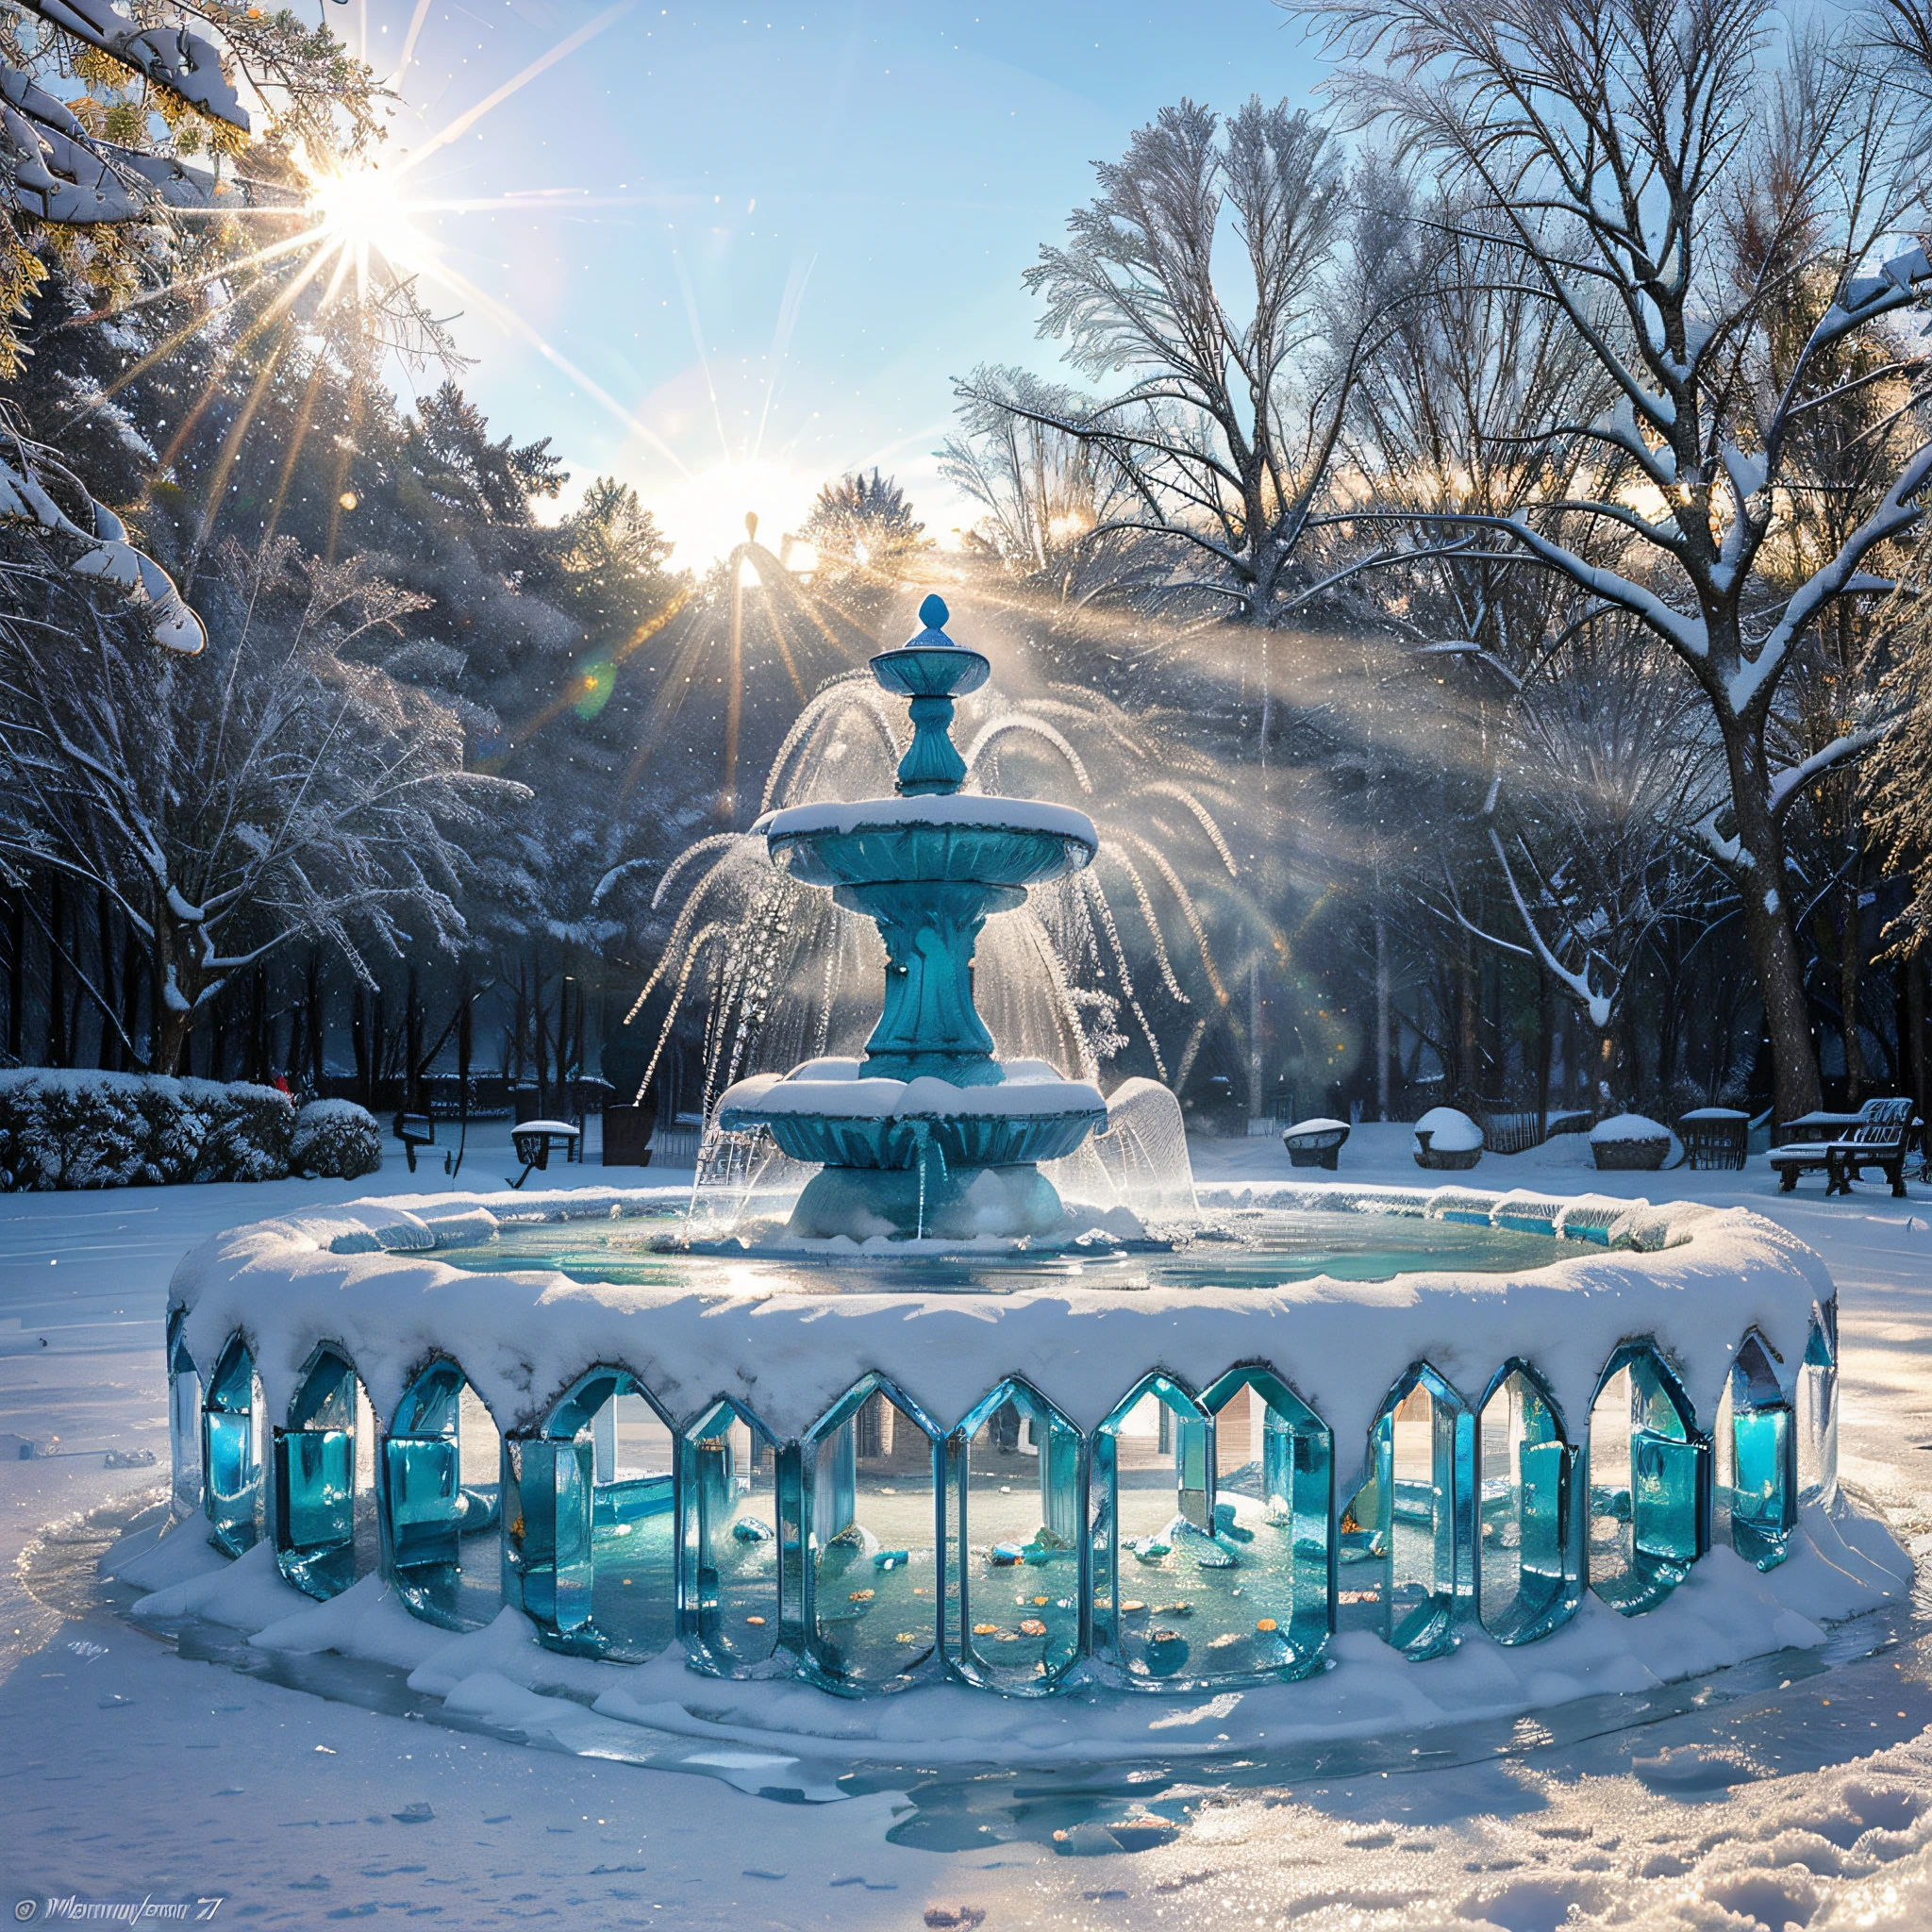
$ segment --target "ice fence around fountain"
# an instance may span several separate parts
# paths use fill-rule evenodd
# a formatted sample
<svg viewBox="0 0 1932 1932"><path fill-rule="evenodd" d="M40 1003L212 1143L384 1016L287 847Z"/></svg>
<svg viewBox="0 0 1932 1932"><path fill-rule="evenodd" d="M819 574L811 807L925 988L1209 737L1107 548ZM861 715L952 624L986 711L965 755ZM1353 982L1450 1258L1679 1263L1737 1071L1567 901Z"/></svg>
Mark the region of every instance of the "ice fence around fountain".
<svg viewBox="0 0 1932 1932"><path fill-rule="evenodd" d="M1096 1681L1158 1690L1297 1677L1320 1667L1333 1631L1366 1628L1414 1658L1444 1653L1476 1626L1504 1642L1532 1641L1566 1623L1589 1591L1632 1615L1658 1604L1715 1542L1769 1570L1784 1557L1802 1497L1836 1504L1835 1297L1819 1259L1751 1212L1472 1190L1205 1189L1204 1211L1248 1247L1200 1240L1175 1277L1124 1291L1114 1245L1005 1257L999 1293L960 1279L925 1292L890 1241L851 1249L832 1286L777 1254L664 1261L661 1281L612 1285L530 1267L483 1273L444 1260L543 1226L615 1243L674 1215L668 1191L572 1191L518 1203L458 1195L365 1203L229 1231L198 1248L176 1271L168 1333L176 1505L232 1555L265 1539L287 1578L318 1598L379 1570L413 1614L461 1630L515 1607L553 1649L633 1661L680 1642L694 1668L729 1676L791 1674L854 1695L944 1677L1024 1695ZM1279 1216L1354 1215L1367 1242L1395 1224L1547 1242L1550 1263L1494 1274L1426 1267L1379 1281L1268 1280L1266 1227Z"/></svg>

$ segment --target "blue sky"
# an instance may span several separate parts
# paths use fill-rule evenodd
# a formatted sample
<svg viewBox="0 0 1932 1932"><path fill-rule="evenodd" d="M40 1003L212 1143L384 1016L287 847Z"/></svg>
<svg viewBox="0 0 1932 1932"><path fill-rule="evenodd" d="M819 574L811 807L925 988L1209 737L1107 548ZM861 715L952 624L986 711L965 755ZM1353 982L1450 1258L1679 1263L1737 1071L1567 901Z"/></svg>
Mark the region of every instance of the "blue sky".
<svg viewBox="0 0 1932 1932"><path fill-rule="evenodd" d="M1130 132L1183 93L1224 108L1251 93L1306 99L1321 72L1295 25L1265 0L822 0L822 4L599 5L590 0L333 0L329 22L401 92L385 169L412 155L397 192L434 261L423 287L477 365L462 378L502 434L552 436L576 479L612 472L633 483L680 544L677 561L701 564L731 541L744 508L760 511L768 537L795 525L820 480L863 464L897 475L941 541L968 512L941 482L932 454L950 425L951 378L988 359L1055 368L1059 346L1035 339L1035 308L1019 276L1091 191L1091 161L1119 156ZM551 55L558 57L458 132L459 119Z"/></svg>

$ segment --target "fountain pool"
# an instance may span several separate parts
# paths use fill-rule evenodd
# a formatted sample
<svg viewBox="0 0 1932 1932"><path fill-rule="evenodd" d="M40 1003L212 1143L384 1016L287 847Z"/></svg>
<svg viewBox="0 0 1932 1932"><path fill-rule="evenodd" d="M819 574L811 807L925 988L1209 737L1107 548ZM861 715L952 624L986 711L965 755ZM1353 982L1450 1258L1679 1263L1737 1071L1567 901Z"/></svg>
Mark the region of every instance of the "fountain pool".
<svg viewBox="0 0 1932 1932"><path fill-rule="evenodd" d="M366 1204L230 1231L183 1262L171 1331L177 1507L199 1509L231 1555L268 1540L287 1578L319 1597L379 1568L415 1614L461 1629L516 1607L554 1649L639 1661L679 1641L697 1669L731 1676L792 1673L846 1693L895 1690L939 1674L1025 1695L1097 1679L1131 1688L1197 1688L1314 1671L1336 1629L1368 1629L1415 1658L1450 1651L1471 1628L1510 1644L1547 1635L1591 1592L1631 1615L1658 1604L1715 1541L1768 1569L1783 1559L1802 1498L1835 1502L1835 1304L1822 1264L1792 1239L1747 1211L1474 1191L1291 1187L1206 1192L1211 1237L1138 1243L1100 1230L1070 1243L908 1255L898 1243L806 1242L692 1255L668 1250L682 1198L667 1190L503 1198L446 1196Z"/></svg>

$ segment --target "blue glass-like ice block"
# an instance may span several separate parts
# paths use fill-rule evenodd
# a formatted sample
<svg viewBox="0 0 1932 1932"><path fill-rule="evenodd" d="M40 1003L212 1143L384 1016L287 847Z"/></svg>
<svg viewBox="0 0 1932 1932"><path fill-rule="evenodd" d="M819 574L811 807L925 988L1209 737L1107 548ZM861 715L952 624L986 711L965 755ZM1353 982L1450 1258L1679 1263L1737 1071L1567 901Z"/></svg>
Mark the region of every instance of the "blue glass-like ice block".
<svg viewBox="0 0 1932 1932"><path fill-rule="evenodd" d="M564 1439L515 1434L506 1438L505 1535L505 1595L538 1624L541 1636L559 1648L596 1650L596 1645L571 1642L587 1619L590 1595L590 1494L591 1488L591 1446L588 1437Z"/></svg>
<svg viewBox="0 0 1932 1932"><path fill-rule="evenodd" d="M723 1401L693 1423L681 1441L682 1510L680 1540L684 1636L691 1660L701 1669L722 1675L745 1675L765 1667L778 1647L781 1633L779 1514L776 1489L778 1443L754 1415Z"/></svg>
<svg viewBox="0 0 1932 1932"><path fill-rule="evenodd" d="M1309 1407L1268 1370L1236 1370L1203 1392L1199 1406L1210 1419L1208 1463L1211 1538L1191 1533L1188 1474L1183 1460L1176 1469L1177 1537L1173 1549L1189 1571L1192 1608L1184 1636L1193 1652L1180 1677L1191 1685L1207 1686L1307 1674L1318 1668L1332 1624L1333 1457L1331 1433ZM1119 1561L1123 1599L1143 1565L1123 1550ZM1174 1445L1184 1454L1188 1432L1176 1425ZM1136 1619L1123 1614L1122 1628L1131 1633Z"/></svg>
<svg viewBox="0 0 1932 1932"><path fill-rule="evenodd" d="M1754 1330L1741 1344L1730 1374L1731 1441L1730 1533L1733 1549L1763 1571L1784 1561L1797 1507L1796 1435L1792 1411L1777 1380L1762 1340Z"/></svg>
<svg viewBox="0 0 1932 1932"><path fill-rule="evenodd" d="M1602 1599L1626 1615L1647 1610L1670 1592L1708 1545L1710 1510L1709 1444L1695 1428L1694 1412L1677 1379L1648 1342L1621 1346L1605 1371L1591 1411L1588 1449L1589 1585Z"/></svg>
<svg viewBox="0 0 1932 1932"><path fill-rule="evenodd" d="M169 1315L167 1347L172 1515L179 1522L202 1512L204 1495L202 1452L202 1389L196 1366L183 1338L186 1309L175 1308Z"/></svg>
<svg viewBox="0 0 1932 1932"><path fill-rule="evenodd" d="M1127 1687L1174 1690L1303 1674L1315 1666L1328 1632L1327 1531L1330 1490L1327 1433L1306 1407L1274 1376L1256 1370L1225 1377L1199 1403L1163 1374L1145 1378L1101 1425L1092 1445L1091 1569L1094 1591L1093 1653ZM1295 1490L1300 1489L1301 1547L1298 1551Z"/></svg>
<svg viewBox="0 0 1932 1932"><path fill-rule="evenodd" d="M1013 1695L1044 1694L1063 1679L1081 1656L1083 1464L1079 1429L1027 1384L1008 1379L982 1399L945 1441L943 1647L951 1670L970 1682Z"/></svg>
<svg viewBox="0 0 1932 1932"><path fill-rule="evenodd" d="M828 1688L854 1691L906 1688L938 1649L939 1572L936 1552L937 1434L905 1397L874 1376L868 1376L814 1426L802 1445L806 1480L806 1657L812 1674Z"/></svg>
<svg viewBox="0 0 1932 1932"><path fill-rule="evenodd" d="M289 1425L274 1433L275 1537L277 1566L286 1579L306 1593L326 1600L353 1583L357 1571L355 1513L357 1380L351 1364L326 1348L312 1358L291 1407Z"/></svg>
<svg viewBox="0 0 1932 1932"><path fill-rule="evenodd" d="M1407 1373L1391 1390L1370 1434L1369 1455L1359 1483L1344 1506L1337 1532L1338 1624L1342 1627L1373 1627L1394 1648L1414 1658L1443 1654L1458 1642L1457 1625L1474 1612L1474 1418L1455 1389L1424 1363Z"/></svg>
<svg viewBox="0 0 1932 1932"><path fill-rule="evenodd" d="M1581 1598L1581 1548L1575 1530L1581 1516L1575 1505L1576 1457L1566 1441L1548 1391L1528 1366L1515 1361L1500 1374L1479 1413L1477 1432L1478 1536L1477 1552L1479 1613L1485 1629L1501 1642L1519 1643L1541 1638L1573 1615Z"/></svg>
<svg viewBox="0 0 1932 1932"><path fill-rule="evenodd" d="M472 1432L488 1440L469 1444L474 1474L489 1479L463 1482L466 1379L456 1363L441 1360L422 1372L404 1393L381 1447L380 1482L390 1578L400 1598L413 1613L442 1627L467 1631L491 1621L501 1603L503 1557L500 1541L490 1533L498 1524L502 1448L486 1412L471 1396Z"/></svg>
<svg viewBox="0 0 1932 1932"><path fill-rule="evenodd" d="M655 1656L676 1633L675 1439L661 1411L628 1373L603 1367L584 1375L554 1408L541 1437L524 1439L516 1479L525 1532L517 1562L523 1602L548 1644L575 1653L635 1659ZM532 1543L541 1525L545 1546Z"/></svg>
<svg viewBox="0 0 1932 1932"><path fill-rule="evenodd" d="M202 1457L206 1507L213 1546L233 1557L245 1552L261 1537L264 1498L257 1443L258 1400L252 1355L239 1335L225 1348L205 1393L202 1417Z"/></svg>
<svg viewBox="0 0 1932 1932"><path fill-rule="evenodd" d="M1800 1502L1834 1503L1838 1494L1837 1370L1837 1311L1835 1298L1815 1310L1798 1379L1797 1431L1797 1458Z"/></svg>

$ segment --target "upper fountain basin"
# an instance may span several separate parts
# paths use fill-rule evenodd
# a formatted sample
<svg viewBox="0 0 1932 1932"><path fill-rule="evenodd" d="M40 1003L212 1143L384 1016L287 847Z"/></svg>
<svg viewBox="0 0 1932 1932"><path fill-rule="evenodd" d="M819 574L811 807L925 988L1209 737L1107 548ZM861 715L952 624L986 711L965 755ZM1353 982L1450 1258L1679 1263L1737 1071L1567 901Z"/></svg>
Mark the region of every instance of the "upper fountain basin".
<svg viewBox="0 0 1932 1932"><path fill-rule="evenodd" d="M803 884L832 887L920 881L1020 889L1059 877L1091 864L1100 842L1091 819L1075 809L1044 803L994 796L956 794L803 805L766 814L752 828L765 836L772 859Z"/></svg>

